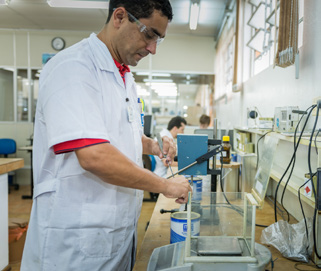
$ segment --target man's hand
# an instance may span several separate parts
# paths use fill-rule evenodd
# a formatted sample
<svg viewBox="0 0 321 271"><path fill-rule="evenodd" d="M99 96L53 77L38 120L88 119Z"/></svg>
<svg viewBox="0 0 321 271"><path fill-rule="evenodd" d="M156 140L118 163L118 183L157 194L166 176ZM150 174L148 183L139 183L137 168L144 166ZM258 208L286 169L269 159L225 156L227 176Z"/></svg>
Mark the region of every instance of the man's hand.
<svg viewBox="0 0 321 271"><path fill-rule="evenodd" d="M172 163L173 160L174 162L174 158L176 154L176 146L173 140L166 136L164 136L163 138L162 136L163 147L163 151L162 149L163 155L161 152L160 155L158 155L160 159L164 158L163 153L166 157L166 162L168 165Z"/></svg>
<svg viewBox="0 0 321 271"><path fill-rule="evenodd" d="M171 164L174 160L174 156L176 155L176 146L173 140L166 136L165 135L162 139L163 146L163 150L160 149L158 142L154 140L143 135L142 137L143 151L144 154L155 155L159 157L161 159L163 159L165 154L167 163Z"/></svg>
<svg viewBox="0 0 321 271"><path fill-rule="evenodd" d="M167 180L166 186L166 190L162 192L166 197L171 198L177 198L175 202L180 204L187 203L188 199L188 192L192 191L192 189L187 179L186 180L184 176L179 176Z"/></svg>

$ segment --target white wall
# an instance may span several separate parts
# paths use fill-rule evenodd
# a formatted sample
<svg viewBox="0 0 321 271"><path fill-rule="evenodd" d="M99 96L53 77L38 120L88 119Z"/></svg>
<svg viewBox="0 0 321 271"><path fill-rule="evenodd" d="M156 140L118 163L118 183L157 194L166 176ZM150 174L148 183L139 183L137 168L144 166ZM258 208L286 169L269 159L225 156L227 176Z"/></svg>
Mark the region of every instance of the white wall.
<svg viewBox="0 0 321 271"><path fill-rule="evenodd" d="M239 93L232 93L225 101L224 99L216 103L215 107L218 120L222 127L229 123L234 126L246 126L246 108L254 106L258 107L262 117L273 117L274 113L274 108L278 106L298 106L302 110L307 109L312 103L313 98L321 95L321 51L320 53L321 31L320 25L321 19L319 15L321 11L321 1L313 0L305 1L304 12L304 22L303 45L300 49L300 70L299 79L295 79L295 70L294 66L287 68L271 67L267 69L245 82L243 92Z"/></svg>
<svg viewBox="0 0 321 271"><path fill-rule="evenodd" d="M51 46L51 42L54 37L59 36L65 39L67 47L89 36L90 32L68 31L18 30L10 30L0 29L0 42L1 46L0 55L0 66L9 66L28 67L29 63L31 67L42 67L42 53L57 53ZM214 38L208 37L199 37L183 35L179 36L168 35L163 43L157 49L156 55L152 56L152 69L176 72L180 72L185 71L190 73L213 74L214 68L215 45ZM137 67L133 67L133 70L149 70L150 59L147 57L141 61Z"/></svg>
<svg viewBox="0 0 321 271"><path fill-rule="evenodd" d="M225 128L246 126L246 108L256 106L263 117L274 117L274 108L278 106L298 106L302 111L312 105L313 98L321 95L321 27L320 29L321 18L319 15L321 11L321 1L315 0L306 0L304 3L304 22L303 45L300 49L300 70L299 79L295 79L295 67L293 66L284 69L279 67L270 67L245 82L243 91L239 93L233 93L224 100L224 99L216 103L215 108L219 126ZM278 146L275 157L273 169L278 171L282 175L288 163L290 162L293 151L293 143L281 141ZM304 173L308 172L307 155L307 146L301 146L298 148L296 165L290 183L295 184L303 184ZM286 195L285 205L298 220L302 218L297 195L287 192ZM313 169L317 168L317 157L314 149L311 155ZM309 124L310 129L315 119L312 115ZM278 199L280 199L283 188L280 188ZM275 189L275 183L272 183L273 189ZM311 215L311 208L307 211ZM317 128L321 126L319 121Z"/></svg>

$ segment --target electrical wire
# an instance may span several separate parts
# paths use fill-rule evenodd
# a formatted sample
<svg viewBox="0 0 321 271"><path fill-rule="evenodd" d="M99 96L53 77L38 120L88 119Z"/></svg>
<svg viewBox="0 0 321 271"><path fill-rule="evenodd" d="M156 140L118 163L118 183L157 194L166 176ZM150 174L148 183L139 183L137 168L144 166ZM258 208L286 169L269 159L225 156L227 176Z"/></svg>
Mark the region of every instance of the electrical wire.
<svg viewBox="0 0 321 271"><path fill-rule="evenodd" d="M321 129L319 129L315 137L315 142L314 140L315 144L316 154L318 155L317 141L317 138Z"/></svg>
<svg viewBox="0 0 321 271"><path fill-rule="evenodd" d="M240 214L242 216L244 215L244 211L239 207L231 204L227 198L224 191L223 184L224 186L223 181L222 175L223 167L223 163L222 150L221 153L220 159L221 167L220 182L221 190L226 201L231 207L230 208L234 210ZM255 226L262 227L268 227L267 225L255 224ZM246 200L245 198L244 200Z"/></svg>
<svg viewBox="0 0 321 271"><path fill-rule="evenodd" d="M274 208L275 222L277 222L277 213L276 209L277 203L277 196L278 190L283 179L290 167L293 161L298 147L304 130L305 130L306 125L309 118L313 110L316 106L317 105L312 105L305 111L307 111L311 108L310 112L308 114L307 118L305 122L302 130L299 137L298 142L295 148L294 152L290 161L285 171L279 181L276 188L274 200Z"/></svg>
<svg viewBox="0 0 321 271"><path fill-rule="evenodd" d="M288 211L285 207L283 202L286 189L292 175L294 168L296 160L296 150L294 153L294 157L291 170L288 176L288 178L285 184L282 192L281 201L281 205L283 209L284 209L287 214L287 220L289 223L290 219L290 215ZM296 136L298 128L304 116L304 114L303 114L300 119L296 127L294 134L294 149L295 151L296 143ZM302 129L301 134L303 134L304 130L305 129ZM306 121L307 123L307 120Z"/></svg>
<svg viewBox="0 0 321 271"><path fill-rule="evenodd" d="M220 182L221 190L226 201L231 207L233 209L241 215L243 215L244 211L240 208L236 206L231 204L227 198L224 191L223 184L222 171L223 173L223 162L222 151L220 151L221 154L220 157L221 168L220 166L221 171L220 178Z"/></svg>
<svg viewBox="0 0 321 271"><path fill-rule="evenodd" d="M300 189L305 186L308 182L312 180L313 183L313 178L317 173L317 172L313 174L314 175L310 177L304 184L299 187L298 192L298 197L301 210L304 220L306 232L308 242L309 240L309 236L308 229L307 225L306 218L303 207L300 195ZM309 246L308 244L307 251L309 247ZM309 242L308 243L309 245Z"/></svg>
<svg viewBox="0 0 321 271"><path fill-rule="evenodd" d="M315 207L313 219L313 235L314 247L314 251L319 260L320 259L321 259L320 255L318 253L316 245L316 222L317 206L318 200L316 192L313 181L312 182L311 181L312 185L313 192L315 196ZM311 175L312 177L311 160L311 147L313 139L313 135L316 127L317 121L318 123L319 110L320 108L318 103L317 110L315 121L311 133L308 150L308 164L310 177Z"/></svg>

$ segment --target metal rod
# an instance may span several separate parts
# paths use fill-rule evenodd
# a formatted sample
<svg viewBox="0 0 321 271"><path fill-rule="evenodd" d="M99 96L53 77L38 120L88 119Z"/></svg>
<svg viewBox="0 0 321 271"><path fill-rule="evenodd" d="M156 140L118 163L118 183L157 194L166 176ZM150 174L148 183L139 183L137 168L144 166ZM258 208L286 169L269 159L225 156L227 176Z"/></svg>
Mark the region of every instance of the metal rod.
<svg viewBox="0 0 321 271"><path fill-rule="evenodd" d="M197 161L196 161L191 164L178 171L173 174L171 174L173 175L166 178L168 179L175 176L176 175L187 169L196 164L197 164Z"/></svg>

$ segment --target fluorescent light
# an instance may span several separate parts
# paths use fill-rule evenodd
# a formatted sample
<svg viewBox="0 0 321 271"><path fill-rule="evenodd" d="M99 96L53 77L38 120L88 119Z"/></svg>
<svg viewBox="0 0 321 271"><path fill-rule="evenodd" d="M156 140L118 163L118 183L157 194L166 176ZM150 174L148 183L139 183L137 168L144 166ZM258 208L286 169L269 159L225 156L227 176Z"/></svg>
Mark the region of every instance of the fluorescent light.
<svg viewBox="0 0 321 271"><path fill-rule="evenodd" d="M198 21L199 13L199 4L197 3L192 3L191 6L190 13L190 17L189 26L191 30L196 30Z"/></svg>
<svg viewBox="0 0 321 271"><path fill-rule="evenodd" d="M85 1L79 0L47 0L48 5L52 7L58 7L77 8L87 8L104 9L108 9L109 1L107 0L97 0L93 1L89 0Z"/></svg>
<svg viewBox="0 0 321 271"><path fill-rule="evenodd" d="M161 77L169 77L172 75L169 73L152 73L152 76ZM141 76L148 76L149 74L149 72L136 72L136 75Z"/></svg>
<svg viewBox="0 0 321 271"><path fill-rule="evenodd" d="M150 93L144 88L139 85L137 85L137 95L140 96L150 96Z"/></svg>
<svg viewBox="0 0 321 271"><path fill-rule="evenodd" d="M177 95L177 93L173 92L165 92L165 91L157 94L159 95L157 96L162 97L176 97Z"/></svg>
<svg viewBox="0 0 321 271"><path fill-rule="evenodd" d="M147 82L156 83L171 83L174 81L171 79L150 79L152 80L148 79L143 79L143 80L146 84Z"/></svg>
<svg viewBox="0 0 321 271"><path fill-rule="evenodd" d="M166 83L153 82L149 83L151 82L147 82L146 84L145 82L145 85L150 86L153 88L154 87L160 87L158 88L165 87L175 87L177 88L176 84L171 82L168 83L164 82Z"/></svg>

